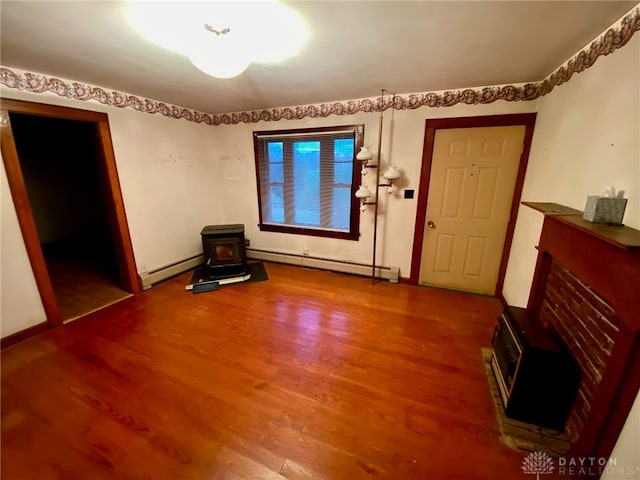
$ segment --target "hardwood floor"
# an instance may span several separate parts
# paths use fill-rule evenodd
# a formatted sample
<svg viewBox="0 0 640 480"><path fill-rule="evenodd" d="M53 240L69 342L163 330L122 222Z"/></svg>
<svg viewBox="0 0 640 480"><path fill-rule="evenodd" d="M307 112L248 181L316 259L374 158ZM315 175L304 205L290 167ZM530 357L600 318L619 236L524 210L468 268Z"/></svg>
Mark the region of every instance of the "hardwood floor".
<svg viewBox="0 0 640 480"><path fill-rule="evenodd" d="M488 346L500 303L494 298L381 282L372 287L370 279L268 263L269 281L232 286L197 295L184 291L190 272L81 319L2 351L2 479L315 479L511 479L529 477L521 472L523 454L501 445L481 356L481 347Z"/></svg>
<svg viewBox="0 0 640 480"><path fill-rule="evenodd" d="M109 279L90 265L74 259L55 259L47 261L47 265L57 301L63 321L71 321L132 295L122 290Z"/></svg>
<svg viewBox="0 0 640 480"><path fill-rule="evenodd" d="M63 321L71 321L132 295L118 287L116 283L117 272L112 271L115 261L112 257L104 261L72 245L61 252L45 254L45 261L61 316Z"/></svg>

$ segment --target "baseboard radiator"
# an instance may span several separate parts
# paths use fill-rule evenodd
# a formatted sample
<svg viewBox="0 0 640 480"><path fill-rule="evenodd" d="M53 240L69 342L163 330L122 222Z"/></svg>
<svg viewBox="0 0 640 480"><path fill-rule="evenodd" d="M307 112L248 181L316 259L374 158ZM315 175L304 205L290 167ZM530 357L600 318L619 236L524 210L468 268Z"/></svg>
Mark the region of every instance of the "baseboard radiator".
<svg viewBox="0 0 640 480"><path fill-rule="evenodd" d="M372 266L368 264L300 255L289 253L247 248L246 252L249 259L261 260L327 270L364 276L372 276ZM196 268L202 265L204 261L203 255L199 254L181 261L176 262L148 271L143 272L139 274L142 289L147 290L155 284L177 275ZM399 283L399 267L376 266L376 278L386 279L393 283Z"/></svg>
<svg viewBox="0 0 640 480"><path fill-rule="evenodd" d="M372 265L368 264L347 261L322 258L289 253L279 252L258 249L246 248L248 258L253 259L294 265L365 276L372 276ZM375 274L376 278L386 279L393 283L399 283L399 267L381 266L376 266L376 270Z"/></svg>
<svg viewBox="0 0 640 480"><path fill-rule="evenodd" d="M196 268L202 265L204 261L203 253L184 260L172 263L155 269L150 271L146 271L139 274L141 285L143 290L149 289L152 285L160 282L174 276Z"/></svg>

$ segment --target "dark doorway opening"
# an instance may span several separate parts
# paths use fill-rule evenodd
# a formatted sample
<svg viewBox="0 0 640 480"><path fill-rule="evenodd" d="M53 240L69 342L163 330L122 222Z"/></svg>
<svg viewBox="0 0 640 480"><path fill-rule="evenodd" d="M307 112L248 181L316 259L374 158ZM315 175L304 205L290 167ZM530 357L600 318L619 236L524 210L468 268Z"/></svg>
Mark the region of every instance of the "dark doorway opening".
<svg viewBox="0 0 640 480"><path fill-rule="evenodd" d="M10 113L10 119L23 177L42 251L62 320L66 322L131 295L120 288L117 260L110 228L103 181L101 177L97 125L91 122L17 113Z"/></svg>
<svg viewBox="0 0 640 480"><path fill-rule="evenodd" d="M44 255L22 170L11 123L11 115L17 114L85 122L93 125L93 139L99 174L99 187L107 214L119 278L118 287L125 292L136 294L141 291L120 185L107 114L99 112L3 98L0 113L3 120L0 124L0 147L11 194L15 207L17 218L33 273L46 315L46 321L23 330L2 339L2 348L10 345L50 328L54 328L62 324L62 320L60 310ZM28 142L40 142L35 132L25 134ZM63 136L68 144L76 139ZM111 302L102 302L102 307ZM75 285L82 282L74 280ZM92 292L85 288L85 292Z"/></svg>

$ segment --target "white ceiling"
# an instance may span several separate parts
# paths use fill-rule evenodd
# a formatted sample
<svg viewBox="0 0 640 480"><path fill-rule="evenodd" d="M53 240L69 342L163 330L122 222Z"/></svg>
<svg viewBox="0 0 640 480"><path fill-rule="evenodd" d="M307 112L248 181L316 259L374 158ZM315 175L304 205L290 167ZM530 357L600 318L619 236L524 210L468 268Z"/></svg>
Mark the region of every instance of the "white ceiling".
<svg viewBox="0 0 640 480"><path fill-rule="evenodd" d="M280 64L253 64L239 77L224 80L210 77L196 69L187 58L154 46L131 30L123 16L124 1L7 1L0 2L0 65L96 85L209 113L221 113L372 97L378 96L382 87L397 94L540 81L638 3L621 1L306 1L286 2L304 17L311 32L311 38L298 56ZM251 15L251 3L247 1L247 15Z"/></svg>

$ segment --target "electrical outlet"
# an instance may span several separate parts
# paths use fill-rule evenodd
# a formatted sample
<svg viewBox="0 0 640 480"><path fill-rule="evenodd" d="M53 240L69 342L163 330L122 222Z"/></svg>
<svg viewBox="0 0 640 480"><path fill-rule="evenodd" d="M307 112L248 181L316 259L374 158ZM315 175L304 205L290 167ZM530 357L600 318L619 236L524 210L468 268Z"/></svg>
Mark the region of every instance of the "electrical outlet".
<svg viewBox="0 0 640 480"><path fill-rule="evenodd" d="M303 256L309 256L309 248L303 248Z"/></svg>

